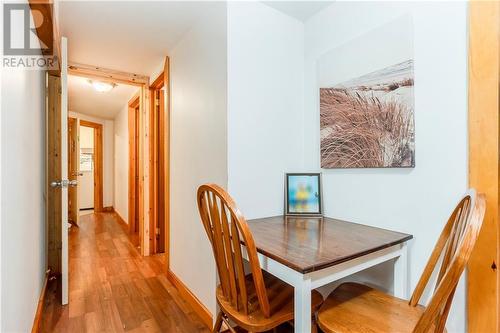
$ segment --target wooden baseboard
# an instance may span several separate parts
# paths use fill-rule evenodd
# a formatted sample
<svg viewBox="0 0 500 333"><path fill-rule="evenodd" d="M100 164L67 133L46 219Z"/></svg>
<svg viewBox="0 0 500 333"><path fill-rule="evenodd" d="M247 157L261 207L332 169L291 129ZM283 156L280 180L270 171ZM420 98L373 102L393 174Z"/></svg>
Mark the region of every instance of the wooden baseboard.
<svg viewBox="0 0 500 333"><path fill-rule="evenodd" d="M182 298L192 307L195 312L201 319L206 326L211 330L213 326L213 320L212 315L210 312L199 300L188 288L169 268L167 275L168 280L175 286L179 293Z"/></svg>
<svg viewBox="0 0 500 333"><path fill-rule="evenodd" d="M117 211L113 210L113 212L117 218L119 223L120 223L121 226L128 234L129 230L129 226Z"/></svg>
<svg viewBox="0 0 500 333"><path fill-rule="evenodd" d="M106 206L108 207L103 207L102 212L114 212L114 207L112 206Z"/></svg>
<svg viewBox="0 0 500 333"><path fill-rule="evenodd" d="M50 269L46 271L46 272L44 281L39 299L36 312L35 315L32 328L32 333L38 333L40 329L41 320L43 309L46 294L48 282L50 274Z"/></svg>

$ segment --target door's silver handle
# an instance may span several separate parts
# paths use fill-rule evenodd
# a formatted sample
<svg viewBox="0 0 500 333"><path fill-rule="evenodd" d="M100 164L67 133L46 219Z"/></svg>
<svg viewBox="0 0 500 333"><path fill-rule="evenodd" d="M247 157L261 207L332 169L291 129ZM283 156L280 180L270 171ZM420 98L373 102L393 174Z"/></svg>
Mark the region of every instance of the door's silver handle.
<svg viewBox="0 0 500 333"><path fill-rule="evenodd" d="M50 184L51 187L56 188L66 188L69 186L75 187L78 185L78 181L76 180L62 180L60 181L52 181Z"/></svg>
<svg viewBox="0 0 500 333"><path fill-rule="evenodd" d="M62 182L60 181L53 181L50 183L50 187L55 188L62 187Z"/></svg>

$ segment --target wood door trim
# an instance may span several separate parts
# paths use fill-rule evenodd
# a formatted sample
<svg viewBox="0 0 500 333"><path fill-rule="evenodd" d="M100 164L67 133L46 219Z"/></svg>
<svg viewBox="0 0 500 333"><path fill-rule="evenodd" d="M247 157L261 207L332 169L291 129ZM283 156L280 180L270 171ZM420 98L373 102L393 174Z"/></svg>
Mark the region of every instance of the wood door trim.
<svg viewBox="0 0 500 333"><path fill-rule="evenodd" d="M151 222L150 189L150 151L149 151L151 131L150 121L149 117L151 113L150 105L148 103L150 99L149 94L149 90L145 85L141 90L130 99L128 104L129 108L129 214L130 232L134 233L136 228L135 221L135 202L136 184L135 179L137 175L139 180L138 187L139 205L138 209L139 231L141 254L145 256L152 254L150 245L152 232L150 226ZM135 149L135 132L137 128L139 132L139 139L138 143L139 156L137 157ZM138 121L136 121L136 109L139 108L138 115ZM136 171L136 160L137 158L139 167Z"/></svg>
<svg viewBox="0 0 500 333"><path fill-rule="evenodd" d="M149 222L149 227L151 231L151 236L149 239L150 253L153 254L157 253L157 239L156 222L158 218L158 188L157 184L158 178L158 147L157 143L158 133L158 115L156 110L157 94L157 90L150 90L150 111L151 109L150 118L150 124L151 124L149 140L149 153L151 158L149 160L150 175L149 188L151 194L149 197L149 201L151 212Z"/></svg>
<svg viewBox="0 0 500 333"><path fill-rule="evenodd" d="M129 226L129 233L135 233L136 225L135 217L136 215L136 179L138 172L136 169L136 159L138 158L136 152L136 141L137 119L136 110L139 105L140 96L138 92L128 103L128 124L129 146L129 173L128 199L129 214L128 218Z"/></svg>
<svg viewBox="0 0 500 333"><path fill-rule="evenodd" d="M166 142L165 137L165 127L167 123L165 121L165 112L166 102L165 92L162 90L157 90L159 103L159 107L156 124L155 123L156 133L158 137L156 141L157 146L156 155L156 173L157 181L156 183L157 187L156 192L158 221L157 226L159 229L158 237L154 239L157 240L156 248L160 254L167 252L166 246L166 232L168 225L168 220L165 215L166 198L165 177L166 168L165 157Z"/></svg>
<svg viewBox="0 0 500 333"><path fill-rule="evenodd" d="M128 104L129 108L137 108L139 106L140 100L140 92L138 92L129 100Z"/></svg>
<svg viewBox="0 0 500 333"><path fill-rule="evenodd" d="M157 208L163 210L164 226L164 249L167 265L169 268L170 250L169 246L170 242L170 180L170 107L171 103L170 82L170 63L168 55L164 62L164 69L153 82L150 87L151 103L151 111L155 108L154 99L163 87L165 91L164 96L163 121L163 125L156 135L151 135L150 144L153 145L157 142L162 140L163 148L163 156L157 156L152 159L152 164L150 165L154 179L150 185L151 192L155 196L151 202L154 214L151 221L151 228L153 228L157 212ZM160 176L159 172L163 172L163 182L164 204L158 203L157 198L158 194L161 189L155 188L156 178ZM156 124L157 119L153 115L151 118L152 124ZM157 245L153 240L152 247L153 251L156 249ZM158 141L157 136L161 136Z"/></svg>
<svg viewBox="0 0 500 333"><path fill-rule="evenodd" d="M468 100L469 146L469 185L486 194L487 206L485 218L481 232L468 266L467 292L468 332L499 332L500 328L499 314L500 310L500 302L499 288L500 280L499 271L494 267L499 265L499 169L500 165L498 153L500 149L499 110L499 76L500 64L499 58L500 44L499 40L500 20L500 4L496 1L469 1L469 96Z"/></svg>
<svg viewBox="0 0 500 333"><path fill-rule="evenodd" d="M61 47L60 43L61 39L58 28L57 16L54 13L53 1L49 0L28 0L33 19L35 21L36 33L39 39L48 45L47 41L52 40L53 45L53 54L57 56L57 59L61 60ZM60 76L61 68L61 61L57 61L57 69L48 71L51 75ZM38 11L43 15L34 15L34 11ZM49 30L48 25L53 28ZM43 20L40 22L37 20Z"/></svg>
<svg viewBox="0 0 500 333"><path fill-rule="evenodd" d="M159 209L161 204L159 200L159 196L158 179L160 170L159 169L159 156L158 152L159 148L158 142L159 136L159 115L157 111L157 102L160 90L163 86L163 71L153 83L150 87L150 94L151 98L150 103L150 108L151 112L150 117L150 123L152 124L151 131L151 135L149 139L150 151L151 156L150 163L151 176L149 185L152 196L150 196L150 204L152 214L150 220L150 229L154 232L150 240L150 244L151 254L158 253L158 245L156 227L156 222L159 217Z"/></svg>
<svg viewBox="0 0 500 333"><path fill-rule="evenodd" d="M103 125L98 123L93 122L84 120L80 120L80 126L94 128L94 212L103 212Z"/></svg>
<svg viewBox="0 0 500 333"><path fill-rule="evenodd" d="M138 86L149 85L149 79L147 76L133 73L124 72L92 65L83 64L70 62L68 68L68 73L72 75L85 77L91 79L107 82L118 83Z"/></svg>
<svg viewBox="0 0 500 333"><path fill-rule="evenodd" d="M164 135L165 131L164 127L165 109L165 97L161 87L157 89L150 89L151 101L151 116L150 123L152 124L150 140L150 153L152 157L150 161L151 178L150 179L150 192L152 195L150 198L150 205L152 212L150 222L150 230L154 231L151 239L150 246L152 254L165 252L165 231L167 222L165 219L165 194L164 183L165 158L160 154L164 152L165 144ZM155 232L157 227L160 229L160 233Z"/></svg>
<svg viewBox="0 0 500 333"><path fill-rule="evenodd" d="M167 55L165 58L163 77L164 75L165 97L166 103L164 113L165 111L164 119L165 123L164 130L164 194L165 205L164 207L165 229L165 253L167 268L169 268L171 254L170 243L170 144L171 140L170 135L171 113L171 86L170 63L170 59Z"/></svg>
<svg viewBox="0 0 500 333"><path fill-rule="evenodd" d="M153 82L150 86L150 89L160 89L164 87L164 72L163 70Z"/></svg>

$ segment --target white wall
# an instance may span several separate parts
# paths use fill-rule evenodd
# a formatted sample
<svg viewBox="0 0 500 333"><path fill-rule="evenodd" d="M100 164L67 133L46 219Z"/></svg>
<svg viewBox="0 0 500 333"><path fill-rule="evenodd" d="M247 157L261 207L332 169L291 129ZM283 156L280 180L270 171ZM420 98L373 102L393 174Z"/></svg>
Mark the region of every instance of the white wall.
<svg viewBox="0 0 500 333"><path fill-rule="evenodd" d="M325 215L413 234L415 238L410 247L410 286L413 290L441 230L449 214L467 185L467 31L466 2L337 2L305 22L305 68L304 155L305 167L312 171L319 170L319 113L316 71L317 60L326 52L404 14L412 14L414 22L416 167L412 169L373 169L323 170ZM465 323L464 289L462 284L455 297L452 313L448 321L448 332L463 332ZM378 268L376 281L384 282L386 289L391 289L391 279L385 273L391 270ZM370 62L370 53L364 61Z"/></svg>
<svg viewBox="0 0 500 333"><path fill-rule="evenodd" d="M86 171L80 170L81 174L78 178L78 193L79 209L82 209L94 207L94 170ZM94 128L81 126L79 132L79 139L80 149L94 149ZM94 162L95 160L95 154L94 156Z"/></svg>
<svg viewBox="0 0 500 333"><path fill-rule="evenodd" d="M278 215L283 213L283 193L284 173L298 171L303 168L303 128L302 124L303 100L304 31L302 23L260 2L229 2L228 7L228 155L229 191L247 218Z"/></svg>
<svg viewBox="0 0 500 333"><path fill-rule="evenodd" d="M213 314L215 311L215 297L216 273L212 250L199 217L196 201L196 192L199 185L208 182L215 182L227 188L227 140L226 125L227 117L226 82L227 69L226 56L226 3L220 2L212 5L192 28L187 32L170 53L171 65L172 102L171 115L171 184L170 192L171 204L170 228L171 232L170 255L170 268Z"/></svg>
<svg viewBox="0 0 500 333"><path fill-rule="evenodd" d="M1 282L2 298L1 296L2 322L0 332L30 332L32 326L38 301L45 276L46 263L45 206L44 196L45 184L45 72L36 70L2 70L1 108L1 208L2 231L1 236L1 261L2 265Z"/></svg>
<svg viewBox="0 0 500 333"><path fill-rule="evenodd" d="M116 116L114 120L114 175L115 179L114 184L114 209L127 224L128 222L128 196L129 176L128 172L129 168L129 144L128 121L128 105L125 105L122 109Z"/></svg>
<svg viewBox="0 0 500 333"><path fill-rule="evenodd" d="M113 206L114 202L114 163L113 159L114 155L114 123L112 120L108 120L87 115L72 111L69 111L69 116L72 117L97 123L103 125L103 207Z"/></svg>

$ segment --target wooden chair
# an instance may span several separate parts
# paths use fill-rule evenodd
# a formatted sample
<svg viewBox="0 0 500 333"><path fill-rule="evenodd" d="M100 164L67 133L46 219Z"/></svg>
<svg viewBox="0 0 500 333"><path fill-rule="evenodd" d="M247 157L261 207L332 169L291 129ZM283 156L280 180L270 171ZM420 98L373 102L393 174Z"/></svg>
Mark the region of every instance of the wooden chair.
<svg viewBox="0 0 500 333"><path fill-rule="evenodd" d="M341 285L330 294L318 313L318 320L320 328L326 333L339 332L382 332L386 333L395 332L399 333L408 332L443 332L454 294L458 281L466 266L481 228L485 211L485 199L483 194L476 196L475 190L470 190L463 198L453 212L443 230L409 302L386 294L375 289L356 283L346 283ZM441 256L442 261L433 295L427 307L417 305Z"/></svg>
<svg viewBox="0 0 500 333"><path fill-rule="evenodd" d="M293 287L261 270L254 241L245 219L228 193L216 184L207 184L199 187L197 197L198 206L202 222L212 246L218 272L220 283L216 291L216 298L221 310L218 314L213 332L219 332L223 321L227 324L231 332L235 332L230 326L229 319L248 332L263 332L274 328L294 318L294 292ZM245 276L241 244L244 244L248 256L251 273ZM315 312L322 303L322 296L314 290L312 296L312 308ZM314 322L313 330L317 327Z"/></svg>

